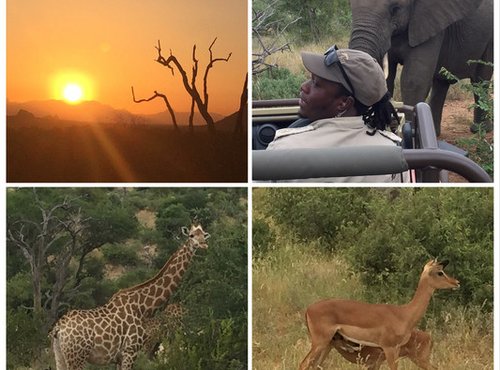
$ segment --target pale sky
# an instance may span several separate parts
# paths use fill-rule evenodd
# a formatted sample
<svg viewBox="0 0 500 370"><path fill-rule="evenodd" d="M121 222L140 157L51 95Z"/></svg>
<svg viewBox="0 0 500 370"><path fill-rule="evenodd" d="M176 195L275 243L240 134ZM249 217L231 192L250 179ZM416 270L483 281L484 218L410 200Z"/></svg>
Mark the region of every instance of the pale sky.
<svg viewBox="0 0 500 370"><path fill-rule="evenodd" d="M208 88L210 98L209 111L226 114L237 111L247 68L247 2L243 0L184 0L178 1L156 0L88 0L84 1L66 0L7 0L6 94L9 101L22 102L33 100L61 99L61 87L71 79L82 85L85 98L128 110L135 113L152 113L165 110L165 104L159 99L153 102L137 104L132 102L130 86L134 86L137 98L149 98L155 89L167 95L175 111L189 111L190 98L185 91L178 73L172 76L170 70L155 62L157 39L161 40L163 55L167 58L171 49L191 77L192 62L191 56L193 44L197 45L196 56L199 61L198 88L202 92L202 79L209 57L208 47L216 36L217 40L212 49L214 58L226 57L232 51L230 62L216 62L209 75Z"/></svg>

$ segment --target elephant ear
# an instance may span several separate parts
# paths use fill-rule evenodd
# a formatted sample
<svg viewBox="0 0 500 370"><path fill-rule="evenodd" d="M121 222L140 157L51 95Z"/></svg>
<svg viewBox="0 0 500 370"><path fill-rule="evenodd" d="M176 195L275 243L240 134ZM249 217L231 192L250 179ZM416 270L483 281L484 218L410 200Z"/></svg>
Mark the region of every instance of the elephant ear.
<svg viewBox="0 0 500 370"><path fill-rule="evenodd" d="M410 17L408 28L409 38L409 46L414 47L426 41L445 29L453 23L465 17L476 10L484 0L415 0L412 13Z"/></svg>

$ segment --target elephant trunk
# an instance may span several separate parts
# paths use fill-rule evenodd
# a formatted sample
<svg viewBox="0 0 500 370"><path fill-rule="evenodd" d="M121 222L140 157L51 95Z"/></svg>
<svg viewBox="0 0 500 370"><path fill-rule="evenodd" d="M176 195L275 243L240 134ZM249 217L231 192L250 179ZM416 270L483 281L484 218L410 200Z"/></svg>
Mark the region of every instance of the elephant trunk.
<svg viewBox="0 0 500 370"><path fill-rule="evenodd" d="M364 14L357 14L353 13L352 30L349 44L349 48L364 51L376 59L380 64L391 45L391 35L390 26L386 20L373 14L368 13Z"/></svg>

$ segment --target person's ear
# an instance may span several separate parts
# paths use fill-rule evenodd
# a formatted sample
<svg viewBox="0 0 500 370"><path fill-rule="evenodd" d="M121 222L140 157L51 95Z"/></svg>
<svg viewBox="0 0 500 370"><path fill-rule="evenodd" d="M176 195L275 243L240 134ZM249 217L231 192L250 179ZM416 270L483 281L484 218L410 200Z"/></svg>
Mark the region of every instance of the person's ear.
<svg viewBox="0 0 500 370"><path fill-rule="evenodd" d="M354 98L351 96L343 96L338 105L339 111L343 112L349 110L354 104Z"/></svg>

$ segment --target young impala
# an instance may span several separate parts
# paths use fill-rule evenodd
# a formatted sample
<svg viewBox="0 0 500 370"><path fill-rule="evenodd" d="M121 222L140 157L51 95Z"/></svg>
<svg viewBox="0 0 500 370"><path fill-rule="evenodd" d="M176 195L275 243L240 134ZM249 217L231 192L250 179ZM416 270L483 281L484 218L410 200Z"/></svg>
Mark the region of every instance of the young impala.
<svg viewBox="0 0 500 370"><path fill-rule="evenodd" d="M330 299L320 301L308 306L305 316L311 342L311 349L300 365L300 370L315 369L322 364L331 347L331 343L337 332L346 340L364 346L382 348L390 369L396 370L401 347L405 345L410 340L412 332L425 312L432 295L436 289L452 289L459 288L459 281L446 275L443 269L449 261L440 262L432 260L425 265L413 298L409 303L404 305L374 304L350 300Z"/></svg>
<svg viewBox="0 0 500 370"><path fill-rule="evenodd" d="M351 362L365 366L367 370L378 370L385 359L385 355L381 347L377 347L361 346L358 344L350 342L344 339L340 334L336 333L330 345L337 350L345 359ZM407 357L420 368L426 370L431 370L436 369L430 362L430 358L432 346L431 336L426 332L416 329L412 331L409 341L400 348L399 357Z"/></svg>

